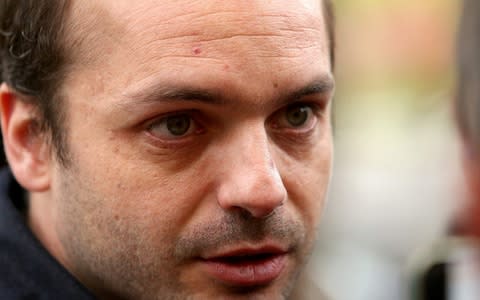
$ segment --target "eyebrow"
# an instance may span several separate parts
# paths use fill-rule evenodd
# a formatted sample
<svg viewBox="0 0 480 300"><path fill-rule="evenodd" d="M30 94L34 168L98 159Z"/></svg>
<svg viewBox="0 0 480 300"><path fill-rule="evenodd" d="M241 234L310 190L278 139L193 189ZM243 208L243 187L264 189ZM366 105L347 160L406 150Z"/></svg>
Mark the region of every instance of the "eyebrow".
<svg viewBox="0 0 480 300"><path fill-rule="evenodd" d="M286 96L287 99L292 99L297 100L310 95L317 94L327 94L333 91L335 87L335 83L334 79L330 76L324 76L317 78L304 87Z"/></svg>
<svg viewBox="0 0 480 300"><path fill-rule="evenodd" d="M148 87L140 91L136 91L132 93L125 93L122 97L122 101L118 104L121 106L139 105L144 104L146 105L161 102L196 102L213 105L226 105L231 99L223 92L215 90L202 89L185 86L172 86L159 84L154 86ZM306 85L299 89L281 96L275 101L280 105L285 104L299 100L307 96L319 94L327 94L333 91L335 87L335 82L332 76L327 75L317 77Z"/></svg>

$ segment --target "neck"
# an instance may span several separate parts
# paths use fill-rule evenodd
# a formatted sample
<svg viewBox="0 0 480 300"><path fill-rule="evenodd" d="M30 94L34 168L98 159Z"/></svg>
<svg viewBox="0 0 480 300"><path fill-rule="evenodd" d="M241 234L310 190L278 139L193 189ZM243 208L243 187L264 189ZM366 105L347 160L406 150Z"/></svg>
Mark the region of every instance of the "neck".
<svg viewBox="0 0 480 300"><path fill-rule="evenodd" d="M62 265L66 267L66 258L64 248L60 241L56 228L57 220L57 216L54 203L46 194L30 193L29 196L29 202L27 216L27 224L33 233L40 242L54 258L56 258Z"/></svg>

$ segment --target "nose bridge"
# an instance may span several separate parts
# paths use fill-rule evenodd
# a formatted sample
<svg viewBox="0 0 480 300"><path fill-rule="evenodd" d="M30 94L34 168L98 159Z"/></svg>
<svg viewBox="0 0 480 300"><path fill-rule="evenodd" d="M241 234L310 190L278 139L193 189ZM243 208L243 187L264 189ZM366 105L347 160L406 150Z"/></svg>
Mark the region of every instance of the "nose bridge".
<svg viewBox="0 0 480 300"><path fill-rule="evenodd" d="M275 168L275 165L272 159L268 137L264 130L250 127L251 129L244 132L239 140L242 144L243 148L243 156L242 158L246 165L250 166L254 170L261 172L263 171L267 172L271 169Z"/></svg>
<svg viewBox="0 0 480 300"><path fill-rule="evenodd" d="M225 210L238 209L242 209L247 211L253 216L259 218L266 216L272 213L278 206L282 205L286 197L286 191L270 150L270 142L263 126L249 126L246 129L231 137L226 155L225 176L221 180L219 191L217 196L219 205Z"/></svg>

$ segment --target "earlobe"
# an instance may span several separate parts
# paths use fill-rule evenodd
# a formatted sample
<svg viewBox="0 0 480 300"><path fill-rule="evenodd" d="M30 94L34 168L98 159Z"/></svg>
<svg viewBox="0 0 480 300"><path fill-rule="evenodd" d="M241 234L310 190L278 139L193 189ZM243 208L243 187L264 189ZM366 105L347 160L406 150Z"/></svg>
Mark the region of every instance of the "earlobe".
<svg viewBox="0 0 480 300"><path fill-rule="evenodd" d="M6 156L10 167L17 180L23 187L31 192L41 192L49 189L50 183L50 154L47 142L44 135L38 129L38 119L34 108L31 104L24 100L4 83L0 88L0 112L1 126Z"/></svg>

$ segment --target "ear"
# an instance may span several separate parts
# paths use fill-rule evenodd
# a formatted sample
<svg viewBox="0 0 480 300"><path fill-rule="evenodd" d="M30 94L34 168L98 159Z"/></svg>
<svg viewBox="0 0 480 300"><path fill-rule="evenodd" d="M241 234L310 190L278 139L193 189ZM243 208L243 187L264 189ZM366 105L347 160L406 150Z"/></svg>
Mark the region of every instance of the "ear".
<svg viewBox="0 0 480 300"><path fill-rule="evenodd" d="M17 181L26 189L31 192L41 192L49 189L50 185L50 162L51 162L48 144L45 135L39 131L37 114L33 106L23 99L14 91L4 83L0 87L0 110L1 128L6 156L10 167Z"/></svg>
<svg viewBox="0 0 480 300"><path fill-rule="evenodd" d="M456 220L457 224L462 230L464 235L472 235L480 237L480 218L478 217L480 214L480 158L478 154L475 150L475 146L468 142L464 142L463 165L464 172L467 191L467 201L464 206L459 212L458 220Z"/></svg>
<svg viewBox="0 0 480 300"><path fill-rule="evenodd" d="M475 150L475 147L470 143L464 141L463 146L462 160L465 179L468 188L473 197L480 199L480 158Z"/></svg>

